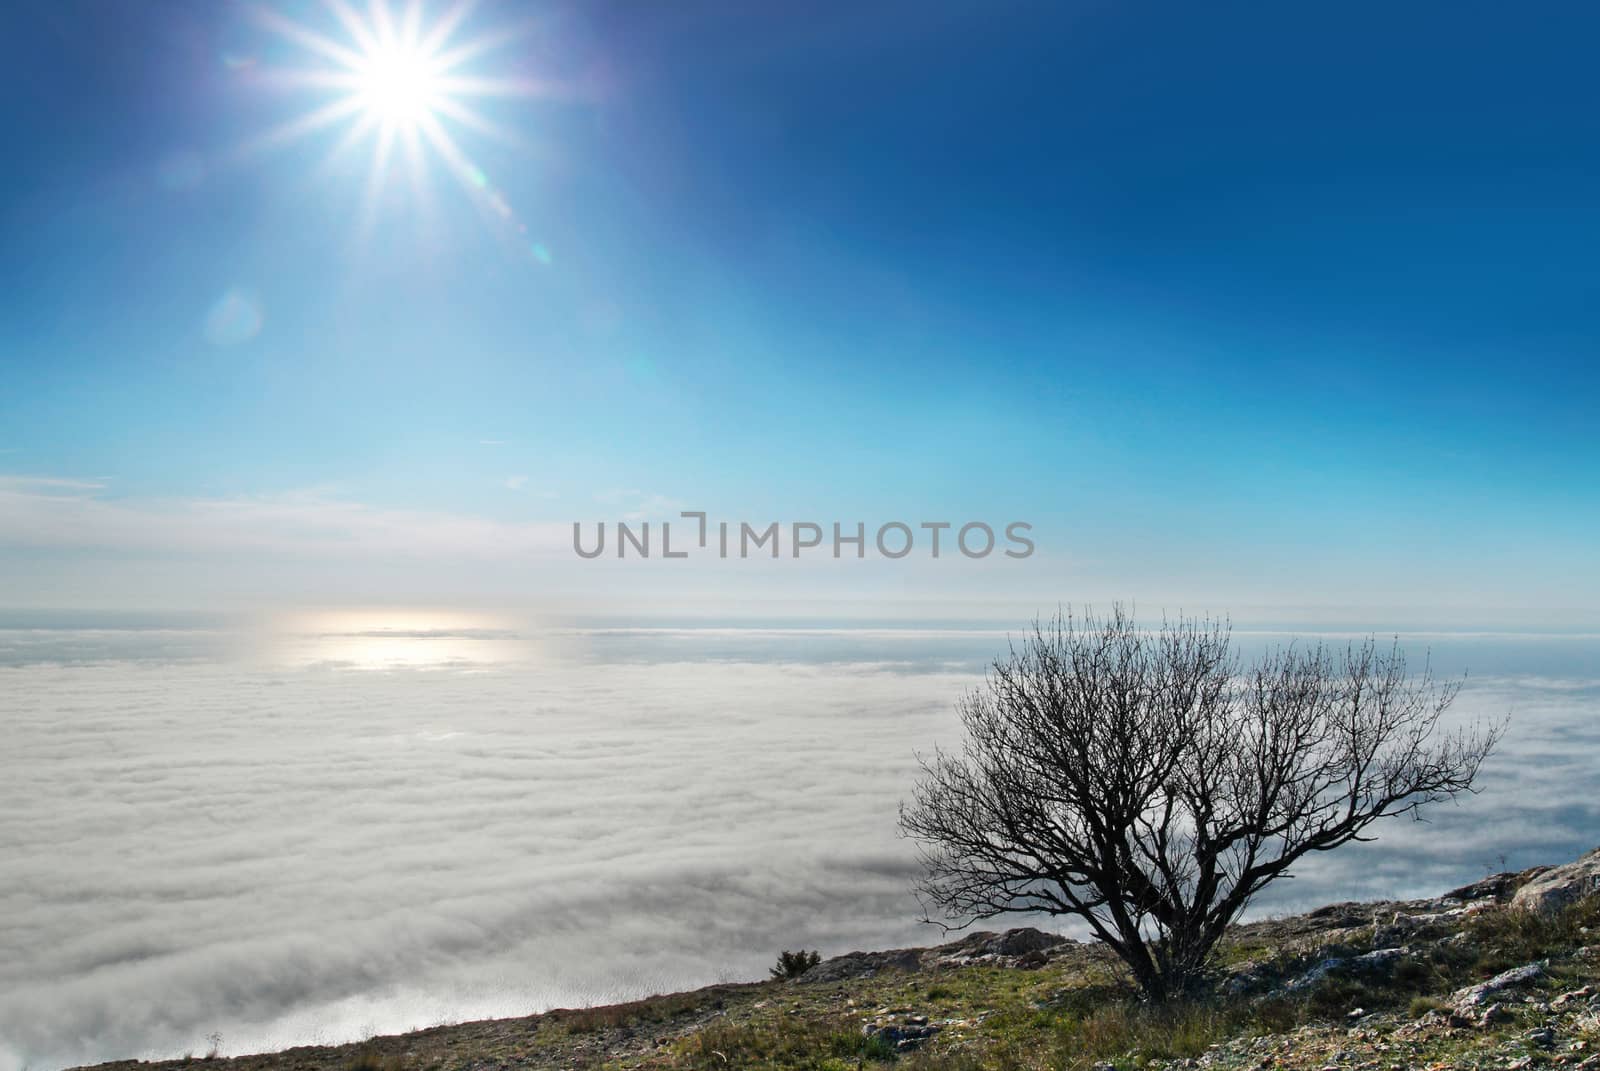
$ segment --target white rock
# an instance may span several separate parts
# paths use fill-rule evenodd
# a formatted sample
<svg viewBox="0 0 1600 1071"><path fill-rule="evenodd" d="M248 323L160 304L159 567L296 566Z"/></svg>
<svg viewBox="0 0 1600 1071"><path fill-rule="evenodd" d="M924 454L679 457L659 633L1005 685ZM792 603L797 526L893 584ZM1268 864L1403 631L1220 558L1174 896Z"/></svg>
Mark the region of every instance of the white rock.
<svg viewBox="0 0 1600 1071"><path fill-rule="evenodd" d="M1586 896L1600 892L1600 847L1587 853L1574 862L1550 868L1535 876L1517 891L1511 902L1511 907L1546 915L1555 914L1568 905Z"/></svg>
<svg viewBox="0 0 1600 1071"><path fill-rule="evenodd" d="M1486 1002L1489 997L1507 988L1532 983L1544 974L1544 965L1536 962L1506 971L1482 983L1459 990L1453 995L1452 1002L1457 1011L1478 1007Z"/></svg>

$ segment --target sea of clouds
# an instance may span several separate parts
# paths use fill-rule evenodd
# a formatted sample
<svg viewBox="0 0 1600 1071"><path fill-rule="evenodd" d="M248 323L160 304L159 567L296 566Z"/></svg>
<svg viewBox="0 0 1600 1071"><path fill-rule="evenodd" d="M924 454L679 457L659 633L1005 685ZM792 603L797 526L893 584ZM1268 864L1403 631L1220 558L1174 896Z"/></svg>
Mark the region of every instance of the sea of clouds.
<svg viewBox="0 0 1600 1071"><path fill-rule="evenodd" d="M896 834L896 813L916 774L916 751L959 744L952 703L1005 644L1005 633L978 629L675 629L357 628L250 641L202 627L17 625L0 633L0 1070L207 1051L240 1052L637 996L718 981L759 978L781 948L818 947L823 953L936 942L911 891L916 852ZM1511 732L1473 799L1439 808L1429 823L1391 822L1380 841L1320 858L1255 906L1258 914L1375 895L1428 895L1494 870L1568 858L1593 845L1600 820L1593 761L1600 738L1600 668L1595 637L1405 636L1408 648L1431 647L1440 672L1474 671L1455 708L1460 718L1512 713Z"/></svg>

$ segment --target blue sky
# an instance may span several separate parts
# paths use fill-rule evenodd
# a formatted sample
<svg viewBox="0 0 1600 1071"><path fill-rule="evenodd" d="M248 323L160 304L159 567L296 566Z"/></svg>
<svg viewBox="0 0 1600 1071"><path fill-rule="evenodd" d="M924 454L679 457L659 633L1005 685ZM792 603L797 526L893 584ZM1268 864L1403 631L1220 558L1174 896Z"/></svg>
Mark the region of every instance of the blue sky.
<svg viewBox="0 0 1600 1071"><path fill-rule="evenodd" d="M1590 5L1347 5L879 4L477 4L451 40L496 39L462 69L532 90L471 101L500 135L440 120L479 179L464 183L429 149L416 185L399 159L374 194L370 138L334 153L347 124L273 142L267 133L340 96L279 77L319 61L245 4L68 2L8 4L0 16L6 167L0 171L0 576L14 605L395 597L587 601L615 591L567 555L525 569L514 548L573 522L701 508L735 519L1032 521L1041 554L1014 568L886 576L868 593L1025 603L1124 596L1164 605L1329 607L1379 619L1444 606L1476 619L1593 614L1596 460L1600 118L1591 52L1600 18ZM848 601L861 583L721 571L695 576L732 605L799 592ZM335 41L342 26L320 3L266 6Z"/></svg>

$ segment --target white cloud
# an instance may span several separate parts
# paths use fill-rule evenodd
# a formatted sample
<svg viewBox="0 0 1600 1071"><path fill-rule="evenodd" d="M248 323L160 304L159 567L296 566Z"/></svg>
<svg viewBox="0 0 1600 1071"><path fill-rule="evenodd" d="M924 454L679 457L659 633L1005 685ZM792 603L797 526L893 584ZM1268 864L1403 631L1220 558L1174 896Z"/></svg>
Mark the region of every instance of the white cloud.
<svg viewBox="0 0 1600 1071"><path fill-rule="evenodd" d="M619 519L629 521L663 518L670 520L676 519L681 511L689 508L683 501L660 493L646 492L636 489L611 489L594 494L595 501L619 511Z"/></svg>
<svg viewBox="0 0 1600 1071"><path fill-rule="evenodd" d="M72 497L76 494L103 489L108 480L104 478L86 479L0 474L0 496L13 495L21 496L30 494L57 497Z"/></svg>
<svg viewBox="0 0 1600 1071"><path fill-rule="evenodd" d="M776 612L840 614L848 603L863 613L907 612L967 616L1001 607L1007 619L1026 620L1040 610L1042 553L1024 570L1004 561L840 559L821 556L721 560L707 553L671 563L656 559L616 558L615 523L677 520L683 504L661 494L630 491L604 493L610 505L558 520L514 520L449 512L391 508L354 501L332 487L271 494L156 498L111 494L102 480L0 475L0 587L9 606L127 608L261 607L348 602L430 602L480 598L539 607L549 613L707 613L766 604ZM614 534L606 555L596 560L579 560L572 548L574 520L591 526L603 519ZM558 509L554 493L527 493L531 483L502 483L527 494L525 502L548 515ZM891 611L887 600L904 600L914 591L914 605ZM782 600L804 600L814 605L781 607Z"/></svg>
<svg viewBox="0 0 1600 1071"><path fill-rule="evenodd" d="M374 674L212 665L34 666L4 670L6 694L18 698L0 771L0 845L8 862L0 881L0 1038L36 1066L115 1056L201 1050L213 1029L234 1049L389 1029L759 975L777 950L801 942L831 950L918 937L907 846L894 836L893 817L916 742L934 735L966 677L748 665L553 664L471 673ZM60 731L71 695L94 698L70 734Z"/></svg>
<svg viewBox="0 0 1600 1071"><path fill-rule="evenodd" d="M322 490L223 498L111 499L99 495L105 482L76 479L0 476L0 546L91 549L170 554L237 553L330 556L447 556L453 558L524 558L570 551L570 530L561 523L510 523L466 515L376 507L342 499Z"/></svg>
<svg viewBox="0 0 1600 1071"><path fill-rule="evenodd" d="M7 697L7 742L0 759L0 1071L114 1057L201 1051L214 1030L230 1052L669 990L722 979L759 977L778 949L803 945L831 953L938 940L915 922L912 846L895 836L894 815L914 776L913 751L956 739L951 704L1002 640L990 634L733 632L591 633L525 633L518 659L464 671L333 671L270 647L243 661L186 660L159 639L147 659L76 665L29 656L29 665L0 666L0 693ZM1318 859L1256 907L1263 912L1357 896L1436 892L1477 876L1504 851L1514 866L1553 860L1588 846L1597 817L1587 761L1600 739L1584 697L1516 691L1517 663L1488 664L1496 687L1462 694L1463 714L1520 703L1515 735L1488 768L1484 793L1422 825L1389 823L1379 842ZM362 628L305 640L339 645L396 642L387 631ZM451 636L475 643L507 642L457 623ZM443 638L428 630L399 639L429 645Z"/></svg>

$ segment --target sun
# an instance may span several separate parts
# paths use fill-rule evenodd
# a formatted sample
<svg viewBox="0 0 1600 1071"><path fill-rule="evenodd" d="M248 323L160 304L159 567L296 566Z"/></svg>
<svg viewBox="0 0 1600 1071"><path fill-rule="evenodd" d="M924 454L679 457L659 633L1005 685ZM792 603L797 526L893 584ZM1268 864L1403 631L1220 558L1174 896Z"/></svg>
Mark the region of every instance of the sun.
<svg viewBox="0 0 1600 1071"><path fill-rule="evenodd" d="M382 122L406 126L415 126L435 117L443 98L442 77L428 57L412 47L397 44L363 57L361 65L355 72L355 92L367 114Z"/></svg>
<svg viewBox="0 0 1600 1071"><path fill-rule="evenodd" d="M366 145L370 154L364 200L371 211L378 203L396 155L403 157L415 190L426 190L429 165L442 165L492 219L525 235L510 206L456 139L461 130L515 144L520 139L491 121L471 104L476 98L538 95L551 88L526 77L493 76L473 68L521 36L513 27L466 37L462 34L473 0L457 0L430 20L422 0L392 6L387 0L370 0L363 13L346 0L322 0L328 16L320 26L290 18L270 7L252 8L257 23L290 46L289 64L264 71L265 82L318 95L317 104L259 138L257 143L272 145L298 140L329 128L345 128L329 150L330 162Z"/></svg>

